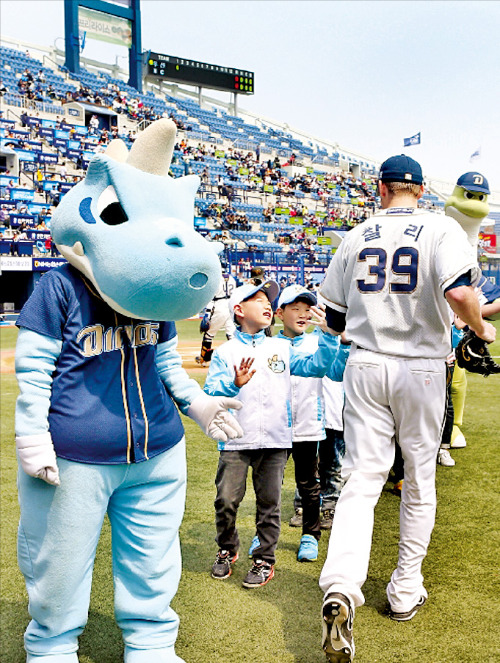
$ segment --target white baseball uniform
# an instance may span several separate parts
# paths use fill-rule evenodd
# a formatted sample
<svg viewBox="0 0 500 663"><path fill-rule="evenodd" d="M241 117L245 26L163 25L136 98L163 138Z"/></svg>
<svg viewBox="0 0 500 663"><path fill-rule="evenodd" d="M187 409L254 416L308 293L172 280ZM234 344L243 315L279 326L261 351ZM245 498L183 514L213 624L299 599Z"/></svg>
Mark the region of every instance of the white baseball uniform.
<svg viewBox="0 0 500 663"><path fill-rule="evenodd" d="M234 322L228 306L229 299L236 285L234 277L228 273L224 273L220 286L211 303L207 305L207 308L212 307L212 313L210 319L210 326L206 336L213 339L219 330L224 329L228 339L233 337L235 329Z"/></svg>
<svg viewBox="0 0 500 663"><path fill-rule="evenodd" d="M395 613L409 611L425 593L421 565L427 550L435 518L435 468L445 410L445 359L451 349L450 317L444 291L470 269L473 281L477 276L477 262L466 235L455 221L444 216L413 208L387 208L348 232L332 260L320 292L329 307L346 314L346 335L353 343L344 378L345 397L344 430L346 449L342 470L346 482L337 505L327 558L319 581L324 593L340 592L350 597L355 607L364 603L361 588L367 577L373 527L374 510L394 459L394 438L398 438L405 464L405 480L401 499L399 561L387 589L390 606Z"/></svg>

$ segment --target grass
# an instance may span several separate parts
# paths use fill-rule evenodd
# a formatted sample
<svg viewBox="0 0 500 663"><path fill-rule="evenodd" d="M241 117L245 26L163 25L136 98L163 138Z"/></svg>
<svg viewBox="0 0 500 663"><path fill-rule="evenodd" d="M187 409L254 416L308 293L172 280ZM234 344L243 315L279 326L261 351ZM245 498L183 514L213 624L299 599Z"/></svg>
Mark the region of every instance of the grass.
<svg viewBox="0 0 500 663"><path fill-rule="evenodd" d="M385 489L377 507L369 576L364 588L367 604L357 611L355 623L356 663L458 663L492 663L500 661L498 625L500 619L498 566L499 453L498 410L500 378L470 375L463 430L468 442L467 448L452 452L458 464L453 468L437 467L438 509L436 525L424 569L425 582L430 601L411 623L394 623L385 616L385 587L397 559L399 500ZM276 578L265 587L251 592L240 587L249 565L245 553L254 533L254 498L251 484L239 512L239 528L243 547L232 576L225 582L211 580L209 570L216 551L213 505L217 453L214 442L205 437L191 420L185 419L188 448L188 489L186 513L182 527L183 575L173 606L182 618L176 652L188 663L220 663L227 660L242 663L325 663L320 644L320 617L321 594L317 581L327 551L328 533L320 541L320 558L316 564L299 564L295 559L300 533L287 525L292 509L294 483L292 462L287 467L283 489L283 529L277 552ZM1 375L1 585L2 599L0 654L1 663L22 663L25 659L22 636L29 619L24 582L16 564L16 532L18 513L16 492L13 417L17 387L13 374ZM119 663L123 650L120 632L114 621L109 526L106 521L98 548L88 626L80 640L80 663ZM180 338L197 343L200 339L195 322L185 321L178 326ZM2 351L14 347L16 332L12 329L1 329ZM491 354L500 355L500 342L496 343ZM196 371L194 377L202 382L204 375Z"/></svg>

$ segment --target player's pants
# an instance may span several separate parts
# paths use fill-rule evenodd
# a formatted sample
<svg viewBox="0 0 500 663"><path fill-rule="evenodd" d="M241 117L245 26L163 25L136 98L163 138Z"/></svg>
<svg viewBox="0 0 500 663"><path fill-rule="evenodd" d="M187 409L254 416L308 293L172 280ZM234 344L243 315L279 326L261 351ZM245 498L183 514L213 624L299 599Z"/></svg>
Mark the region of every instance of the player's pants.
<svg viewBox="0 0 500 663"><path fill-rule="evenodd" d="M25 577L29 600L29 611L32 619L25 632L25 647L31 663L77 663L78 638L87 622L94 559L104 517L107 512L111 525L115 615L125 640L125 663L182 663L173 650L178 628L178 617L169 605L177 590L181 571L181 561L178 531L183 515L185 499L185 439L170 449L149 461L127 465L92 465L58 459L61 485L56 487L18 471L18 487L21 512L18 536L18 562Z"/></svg>
<svg viewBox="0 0 500 663"><path fill-rule="evenodd" d="M236 523L237 510L245 494L248 469L252 467L252 477L256 500L256 531L260 544L253 552L253 559L260 558L272 564L275 564L275 552L279 537L281 522L281 490L285 466L288 458L289 449L254 449L256 450L220 451L219 463L215 482L217 489L215 504L217 537L216 542L221 549L237 552L240 544Z"/></svg>
<svg viewBox="0 0 500 663"><path fill-rule="evenodd" d="M426 596L421 569L434 524L436 503L435 488L436 457L440 441L445 409L446 384L445 361L428 359L401 359L360 349L353 345L344 375L345 401L344 417L346 450L342 470L343 477L347 479L336 507L327 558L320 579L320 587L326 593L333 591L348 594L356 607L365 603L361 588L367 578L374 518L374 510L394 460L394 435L398 439L404 460L405 474L400 507L400 539L398 564L387 587L387 595L393 611L403 612L412 609L421 596Z"/></svg>
<svg viewBox="0 0 500 663"><path fill-rule="evenodd" d="M232 338L236 328L233 320L230 314L229 309L228 299L223 299L214 303L214 307L213 312L210 318L210 324L209 329L206 333L205 336L213 341L215 336L219 330L224 329L228 339Z"/></svg>

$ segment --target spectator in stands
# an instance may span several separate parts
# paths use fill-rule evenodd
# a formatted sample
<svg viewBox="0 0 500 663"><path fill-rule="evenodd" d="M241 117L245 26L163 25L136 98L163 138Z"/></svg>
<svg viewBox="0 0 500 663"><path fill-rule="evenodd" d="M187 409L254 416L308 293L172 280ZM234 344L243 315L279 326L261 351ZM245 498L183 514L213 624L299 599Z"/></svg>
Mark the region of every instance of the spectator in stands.
<svg viewBox="0 0 500 663"><path fill-rule="evenodd" d="M64 162L62 162L59 172L59 174L61 181L67 181L67 172L66 163Z"/></svg>
<svg viewBox="0 0 500 663"><path fill-rule="evenodd" d="M7 91L7 89L2 80L0 78L0 98L5 95L5 94Z"/></svg>
<svg viewBox="0 0 500 663"><path fill-rule="evenodd" d="M43 181L44 175L42 170L40 166L37 167L35 178L36 180L36 191L40 193L43 191Z"/></svg>
<svg viewBox="0 0 500 663"><path fill-rule="evenodd" d="M89 122L89 134L94 135L96 134L99 127L99 121L97 115L93 114Z"/></svg>
<svg viewBox="0 0 500 663"><path fill-rule="evenodd" d="M15 256L19 256L18 245L19 241L27 240L28 238L26 233L21 225L19 229L15 230L12 239L11 248L10 246L11 255Z"/></svg>

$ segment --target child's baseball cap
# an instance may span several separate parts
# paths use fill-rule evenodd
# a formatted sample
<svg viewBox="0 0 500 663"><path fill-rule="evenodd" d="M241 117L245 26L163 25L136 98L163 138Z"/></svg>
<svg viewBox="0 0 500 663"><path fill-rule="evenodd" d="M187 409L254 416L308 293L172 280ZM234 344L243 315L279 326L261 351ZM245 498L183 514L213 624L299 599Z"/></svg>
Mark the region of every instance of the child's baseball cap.
<svg viewBox="0 0 500 663"><path fill-rule="evenodd" d="M413 159L403 154L388 158L380 167L379 179L384 182L404 182L419 185L423 184L423 176L421 167L419 163Z"/></svg>
<svg viewBox="0 0 500 663"><path fill-rule="evenodd" d="M257 285L250 283L245 284L235 289L232 294L229 301L229 309L234 319L234 310L235 306L250 298L258 292L260 291L264 291L271 303L278 297L279 291L279 286L275 281L269 280Z"/></svg>
<svg viewBox="0 0 500 663"><path fill-rule="evenodd" d="M285 305L290 304L300 298L308 301L313 305L317 305L317 299L313 292L298 284L293 284L283 289L278 301L278 309Z"/></svg>

